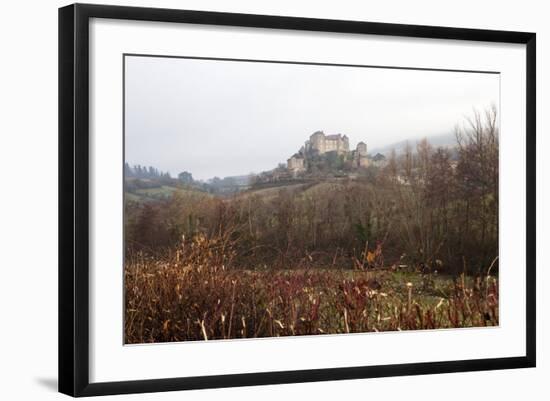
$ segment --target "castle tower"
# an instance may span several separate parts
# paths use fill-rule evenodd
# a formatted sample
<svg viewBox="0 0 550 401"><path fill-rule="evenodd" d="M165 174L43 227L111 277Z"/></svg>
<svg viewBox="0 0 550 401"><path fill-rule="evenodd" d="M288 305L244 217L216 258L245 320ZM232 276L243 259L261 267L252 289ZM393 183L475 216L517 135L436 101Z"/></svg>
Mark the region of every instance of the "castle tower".
<svg viewBox="0 0 550 401"><path fill-rule="evenodd" d="M315 133L310 136L309 145L310 149L316 151L320 154L321 154L325 153L326 149L326 140L325 135L323 131L316 131Z"/></svg>
<svg viewBox="0 0 550 401"><path fill-rule="evenodd" d="M367 145L363 142L362 141L358 143L356 149L358 155L362 156L366 156L367 154Z"/></svg>
<svg viewBox="0 0 550 401"><path fill-rule="evenodd" d="M369 160L367 154L367 145L363 142L359 142L357 145L355 153L355 160L357 167L368 167L369 163Z"/></svg>
<svg viewBox="0 0 550 401"><path fill-rule="evenodd" d="M347 135L343 135L342 139L343 143L343 150L346 154L347 153L350 151L349 141L349 137L348 139Z"/></svg>

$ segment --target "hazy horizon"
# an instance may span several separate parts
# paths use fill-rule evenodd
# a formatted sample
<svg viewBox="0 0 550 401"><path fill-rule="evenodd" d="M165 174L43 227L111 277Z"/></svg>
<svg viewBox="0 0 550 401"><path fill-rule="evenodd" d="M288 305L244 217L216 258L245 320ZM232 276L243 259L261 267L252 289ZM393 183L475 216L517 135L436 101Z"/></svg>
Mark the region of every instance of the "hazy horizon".
<svg viewBox="0 0 550 401"><path fill-rule="evenodd" d="M403 141L448 134L476 109L482 110L499 101L499 74L285 64L126 56L125 82L125 160L131 165L153 166L174 176L183 171L190 171L195 179L244 175L269 170L284 162L301 147L313 132L320 130L328 134L347 134L352 150L360 140L366 142L369 151Z"/></svg>

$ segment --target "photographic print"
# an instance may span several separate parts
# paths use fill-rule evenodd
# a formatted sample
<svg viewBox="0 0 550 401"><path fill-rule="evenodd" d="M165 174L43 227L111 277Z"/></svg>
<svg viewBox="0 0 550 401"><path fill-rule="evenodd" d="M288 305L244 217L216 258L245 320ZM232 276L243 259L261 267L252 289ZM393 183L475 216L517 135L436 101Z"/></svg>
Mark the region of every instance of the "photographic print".
<svg viewBox="0 0 550 401"><path fill-rule="evenodd" d="M124 344L246 339L255 338L499 326L499 74L495 72L422 69L396 67L180 57L126 54L124 64Z"/></svg>

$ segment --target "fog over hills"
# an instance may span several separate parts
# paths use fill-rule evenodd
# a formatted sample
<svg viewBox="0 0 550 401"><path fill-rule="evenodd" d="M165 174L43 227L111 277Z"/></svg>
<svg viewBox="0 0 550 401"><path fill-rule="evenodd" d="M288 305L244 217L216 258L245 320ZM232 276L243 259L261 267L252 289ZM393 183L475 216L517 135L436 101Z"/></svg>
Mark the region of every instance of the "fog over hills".
<svg viewBox="0 0 550 401"><path fill-rule="evenodd" d="M416 144L423 139L427 139L428 141L434 148L441 147L447 148L448 147L453 147L457 145L456 138L454 132L451 132L446 134L423 137L420 137L408 140L399 141L394 143L380 147L369 149L369 153L373 155L377 153L380 153L384 155L388 155L394 148L397 154L402 153L405 149L407 142L412 147L413 151L416 149Z"/></svg>

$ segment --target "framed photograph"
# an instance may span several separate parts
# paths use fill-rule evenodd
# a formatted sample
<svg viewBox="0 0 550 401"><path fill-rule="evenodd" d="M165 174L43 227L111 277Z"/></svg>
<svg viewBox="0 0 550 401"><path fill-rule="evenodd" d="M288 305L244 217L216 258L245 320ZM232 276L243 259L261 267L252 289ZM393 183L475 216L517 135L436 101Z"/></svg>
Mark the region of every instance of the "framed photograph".
<svg viewBox="0 0 550 401"><path fill-rule="evenodd" d="M531 33L196 11L76 4L59 9L59 391L74 396L84 396L533 367L535 362L535 34Z"/></svg>

